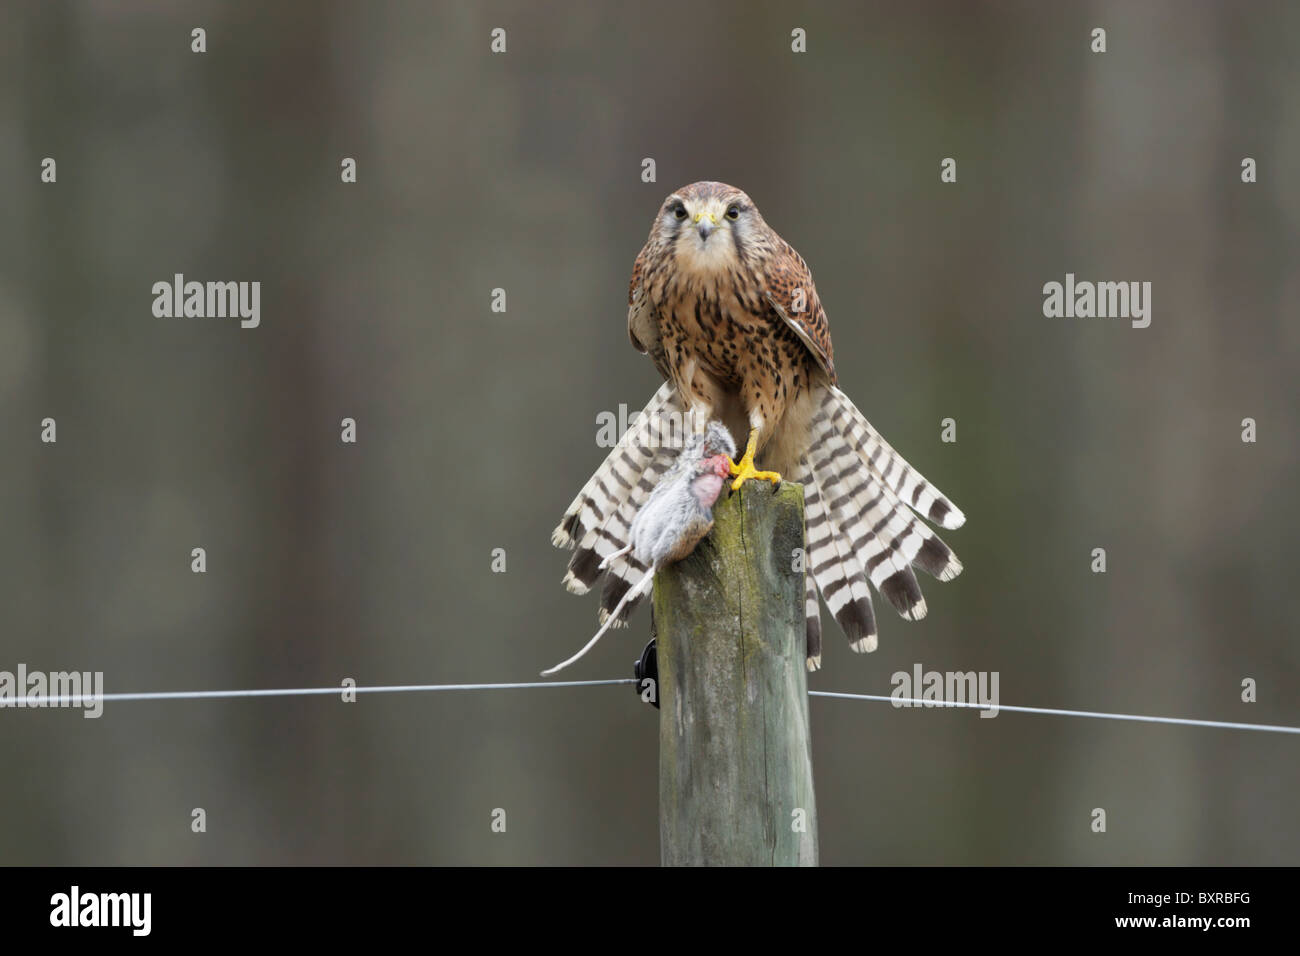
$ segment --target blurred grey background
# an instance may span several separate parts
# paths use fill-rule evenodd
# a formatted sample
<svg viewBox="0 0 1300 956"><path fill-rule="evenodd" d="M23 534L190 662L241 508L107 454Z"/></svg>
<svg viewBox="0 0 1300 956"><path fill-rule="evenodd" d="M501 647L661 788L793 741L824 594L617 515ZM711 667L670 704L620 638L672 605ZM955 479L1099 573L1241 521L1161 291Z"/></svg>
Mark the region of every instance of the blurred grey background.
<svg viewBox="0 0 1300 956"><path fill-rule="evenodd" d="M5 2L0 37L0 369L2 668L104 670L107 691L527 680L576 649L594 629L595 600L565 594L550 529L605 453L595 442L597 413L642 405L658 378L626 339L626 279L658 205L671 189L702 178L738 184L810 263L831 321L841 384L890 441L966 511L967 526L945 535L967 566L955 583L924 582L931 615L913 625L882 609L880 651L854 656L828 616L822 689L888 694L895 670L999 670L1002 703L1299 724L1297 452L1300 7L1283 3L299 3ZM0 711L0 861L13 864L657 863L656 714L624 687L567 690L109 705L96 722L75 711ZM824 863L1295 864L1300 857L1300 752L1295 737L1035 716L896 710L884 704L813 700L810 713ZM151 285L181 272L193 280L260 280L262 327L243 331L235 320L154 318ZM1042 285L1077 277L1153 283L1153 322L1044 318ZM645 610L566 677L628 677L649 629ZM358 420L358 444L339 442L342 417ZM340 183L341 158L358 160L358 184ZM1109 573L1090 573L1092 548L1107 548ZM43 417L57 419L58 444L38 441ZM190 572L191 548L207 548L208 573ZM492 28L507 29L507 53L488 52ZM958 183L939 182L942 158L957 159ZM1106 28L1108 53L1090 53L1092 27ZM57 185L38 180L45 156L57 159ZM207 54L191 53L191 28L207 29ZM1258 443L1239 440L1244 416L1258 420ZM1090 832L1092 808L1106 808L1108 833ZM1244 677L1258 681L1259 703L1240 702ZM1259 183L1240 182L1245 156L1258 161ZM939 441L943 417L957 419L957 443ZM807 30L807 54L790 52L792 28ZM495 287L507 289L508 312L489 311ZM506 549L507 573L491 573L492 549ZM194 807L207 811L207 834L190 831ZM657 183L640 181L644 157L656 159ZM507 833L490 831L493 809L507 810Z"/></svg>

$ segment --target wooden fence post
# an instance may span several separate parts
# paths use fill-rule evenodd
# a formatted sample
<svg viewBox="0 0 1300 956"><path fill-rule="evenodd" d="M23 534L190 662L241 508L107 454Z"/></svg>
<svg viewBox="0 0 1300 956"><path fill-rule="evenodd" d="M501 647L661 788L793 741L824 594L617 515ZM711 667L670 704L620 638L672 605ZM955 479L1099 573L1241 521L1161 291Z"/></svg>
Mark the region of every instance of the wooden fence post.
<svg viewBox="0 0 1300 956"><path fill-rule="evenodd" d="M664 865L816 865L818 859L805 660L804 573L796 570L794 550L805 548L802 487L788 482L775 489L767 482L751 481L716 504L714 530L686 559L659 572L654 591L660 711L660 853Z"/></svg>

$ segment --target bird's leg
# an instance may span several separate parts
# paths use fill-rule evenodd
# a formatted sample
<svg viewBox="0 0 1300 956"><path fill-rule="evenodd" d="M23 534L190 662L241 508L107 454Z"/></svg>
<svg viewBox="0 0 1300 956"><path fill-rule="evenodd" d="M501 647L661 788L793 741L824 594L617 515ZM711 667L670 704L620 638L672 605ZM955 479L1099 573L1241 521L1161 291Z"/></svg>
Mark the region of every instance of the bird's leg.
<svg viewBox="0 0 1300 956"><path fill-rule="evenodd" d="M676 436L680 440L679 449L693 435L703 434L712 414L711 404L696 383L697 362L695 358L682 356L680 365L676 370L675 380L678 396L685 409L682 419L682 433Z"/></svg>
<svg viewBox="0 0 1300 956"><path fill-rule="evenodd" d="M744 481L751 479L769 480L774 484L779 484L782 479L779 473L768 471L760 471L755 468L754 459L760 428L752 426L744 455L739 463L731 461L730 473L736 477L731 486L732 490L736 490L740 488Z"/></svg>
<svg viewBox="0 0 1300 956"><path fill-rule="evenodd" d="M680 436L681 444L677 447L683 447L690 437L703 434L712 415L712 410L709 406L694 402L687 411L684 417L682 432Z"/></svg>

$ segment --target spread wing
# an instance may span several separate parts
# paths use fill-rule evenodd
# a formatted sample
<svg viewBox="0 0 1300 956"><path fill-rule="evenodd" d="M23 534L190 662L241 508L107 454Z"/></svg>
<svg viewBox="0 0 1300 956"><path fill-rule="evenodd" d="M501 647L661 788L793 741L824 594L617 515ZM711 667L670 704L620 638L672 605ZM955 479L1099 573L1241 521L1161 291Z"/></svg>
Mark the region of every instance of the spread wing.
<svg viewBox="0 0 1300 956"><path fill-rule="evenodd" d="M784 241L766 272L765 297L779 317L794 331L827 373L831 384L838 382L834 367L828 320L819 298L809 269L802 257Z"/></svg>

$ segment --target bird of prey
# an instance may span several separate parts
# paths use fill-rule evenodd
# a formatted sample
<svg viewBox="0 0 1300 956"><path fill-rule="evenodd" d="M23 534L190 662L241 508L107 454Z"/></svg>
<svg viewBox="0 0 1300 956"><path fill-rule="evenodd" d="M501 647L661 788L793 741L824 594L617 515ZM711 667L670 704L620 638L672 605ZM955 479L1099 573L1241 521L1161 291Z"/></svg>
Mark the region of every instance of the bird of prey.
<svg viewBox="0 0 1300 956"><path fill-rule="evenodd" d="M821 626L815 586L858 653L876 649L877 629L868 583L905 618L918 621L927 611L912 565L946 582L963 569L955 555L918 516L949 529L961 526L965 516L882 438L838 386L827 319L805 260L768 225L745 192L718 182L696 182L669 195L654 218L646 243L636 259L629 288L628 332L633 346L648 356L665 381L570 506L552 536L554 545L576 549L563 582L571 592L586 593L604 573L600 623L650 569L626 548L632 521L660 477L672 465L675 451L664 437L677 422L697 432L718 418L737 436L748 435L743 457L730 465L736 489L746 480L792 480L803 484L807 541L805 593L807 668L817 670L821 659Z"/></svg>

